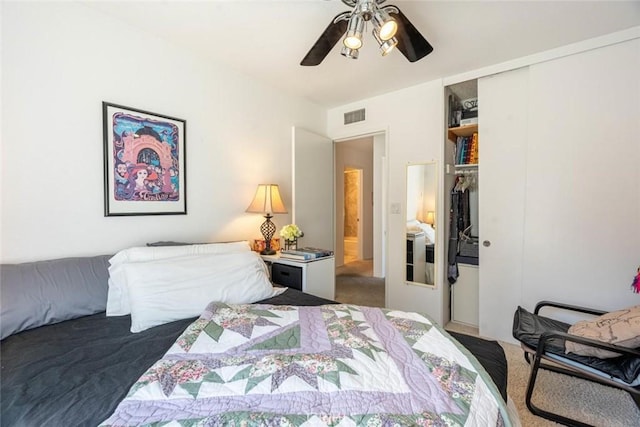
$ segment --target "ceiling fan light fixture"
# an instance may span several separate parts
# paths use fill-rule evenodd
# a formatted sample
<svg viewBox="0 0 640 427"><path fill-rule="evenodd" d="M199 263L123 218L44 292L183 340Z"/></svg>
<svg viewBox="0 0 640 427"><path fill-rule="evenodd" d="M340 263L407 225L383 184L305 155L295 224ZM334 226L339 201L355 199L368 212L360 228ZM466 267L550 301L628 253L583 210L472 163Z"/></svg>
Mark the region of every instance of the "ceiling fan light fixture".
<svg viewBox="0 0 640 427"><path fill-rule="evenodd" d="M356 49L352 49L346 46L343 46L341 50L341 55L351 59L357 59L360 52Z"/></svg>
<svg viewBox="0 0 640 427"><path fill-rule="evenodd" d="M359 49L362 45L362 35L364 28L364 21L360 15L354 15L349 19L348 29L345 37L343 41L344 46L350 49L355 50Z"/></svg>
<svg viewBox="0 0 640 427"><path fill-rule="evenodd" d="M373 14L372 18L375 28L376 28L381 39L385 41L390 39L394 37L397 31L398 27L397 23L385 10L377 9Z"/></svg>
<svg viewBox="0 0 640 427"><path fill-rule="evenodd" d="M388 54L397 46L398 40L394 37L387 40L382 40L375 30L373 30L372 33L378 44L381 52L382 56L386 56Z"/></svg>
<svg viewBox="0 0 640 427"><path fill-rule="evenodd" d="M398 42L396 38L392 38L384 41L379 45L382 56L385 56L391 52L396 46Z"/></svg>
<svg viewBox="0 0 640 427"><path fill-rule="evenodd" d="M347 34L343 41L344 47L349 49L356 50L362 47L362 38L355 34Z"/></svg>
<svg viewBox="0 0 640 427"><path fill-rule="evenodd" d="M352 8L335 16L327 27L302 60L300 66L318 66L334 47L342 40L343 44L341 54L346 57L356 59L363 44L363 32L367 31L367 21L372 21L373 34L384 57L395 48L411 63L420 60L433 51L433 47L396 5L383 6L386 0L342 0L343 3Z"/></svg>

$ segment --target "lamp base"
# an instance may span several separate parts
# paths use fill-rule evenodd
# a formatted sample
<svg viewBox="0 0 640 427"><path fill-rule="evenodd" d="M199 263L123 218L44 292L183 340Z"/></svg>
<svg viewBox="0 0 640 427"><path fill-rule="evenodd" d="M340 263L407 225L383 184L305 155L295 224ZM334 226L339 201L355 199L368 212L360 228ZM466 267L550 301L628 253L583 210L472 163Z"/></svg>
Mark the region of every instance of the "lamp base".
<svg viewBox="0 0 640 427"><path fill-rule="evenodd" d="M266 220L264 222L261 226L260 229L265 241L265 248L259 253L262 255L273 255L277 252L271 248L271 239L276 230L275 224L271 220L272 216L269 212L265 216Z"/></svg>

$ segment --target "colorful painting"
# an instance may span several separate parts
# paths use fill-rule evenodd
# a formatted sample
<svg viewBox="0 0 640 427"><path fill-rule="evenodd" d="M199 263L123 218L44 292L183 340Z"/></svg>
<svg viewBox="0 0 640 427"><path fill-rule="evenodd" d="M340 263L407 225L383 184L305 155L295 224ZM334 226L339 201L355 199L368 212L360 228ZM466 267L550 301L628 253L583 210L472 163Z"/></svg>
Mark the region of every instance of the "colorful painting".
<svg viewBox="0 0 640 427"><path fill-rule="evenodd" d="M175 214L186 214L185 143L186 122L183 120L103 102L105 166L105 216Z"/></svg>

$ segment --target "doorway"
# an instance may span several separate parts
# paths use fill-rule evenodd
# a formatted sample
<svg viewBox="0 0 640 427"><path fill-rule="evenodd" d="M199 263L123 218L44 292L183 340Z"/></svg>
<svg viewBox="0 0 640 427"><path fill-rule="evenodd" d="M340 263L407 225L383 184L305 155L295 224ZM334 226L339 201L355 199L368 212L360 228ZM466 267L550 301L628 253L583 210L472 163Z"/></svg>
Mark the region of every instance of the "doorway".
<svg viewBox="0 0 640 427"><path fill-rule="evenodd" d="M387 165L386 130L376 130L363 136L353 136L332 140L294 126L292 130L293 152L292 201L292 222L303 226L305 233L305 245L319 247L333 248L337 275L343 273L344 257L344 216L344 166L362 170L360 201L361 207L358 247L363 249L359 257L368 260L367 274L363 277L359 271L351 271L348 280L354 282L360 278L370 283L377 279L379 286L379 302L369 302L366 297L373 294L370 289L359 290L352 303L371 306L376 305L384 307L386 303L385 273L386 269L386 239L387 213L383 207L387 205ZM364 157L360 151L364 146L369 154ZM333 290L338 293L338 279Z"/></svg>
<svg viewBox="0 0 640 427"><path fill-rule="evenodd" d="M335 142L335 175L336 273L336 300L343 303L385 307L385 289L384 268L379 265L383 262L379 254L383 252L382 208L383 204L381 199L383 183L381 168L384 151L384 135L376 147L375 136L365 136Z"/></svg>

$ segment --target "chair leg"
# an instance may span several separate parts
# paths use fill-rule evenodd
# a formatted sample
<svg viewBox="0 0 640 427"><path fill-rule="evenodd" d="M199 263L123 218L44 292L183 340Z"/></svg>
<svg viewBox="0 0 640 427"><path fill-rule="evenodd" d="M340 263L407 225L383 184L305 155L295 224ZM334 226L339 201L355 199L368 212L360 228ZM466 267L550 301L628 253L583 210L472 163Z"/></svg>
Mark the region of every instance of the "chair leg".
<svg viewBox="0 0 640 427"><path fill-rule="evenodd" d="M541 361L540 358L532 355L533 362L526 394L526 404L531 413L540 417L572 427L593 427L592 425L568 418L561 415L546 411L534 405L531 400Z"/></svg>
<svg viewBox="0 0 640 427"><path fill-rule="evenodd" d="M634 393L630 393L632 398L639 409L640 407L640 392L636 392Z"/></svg>

